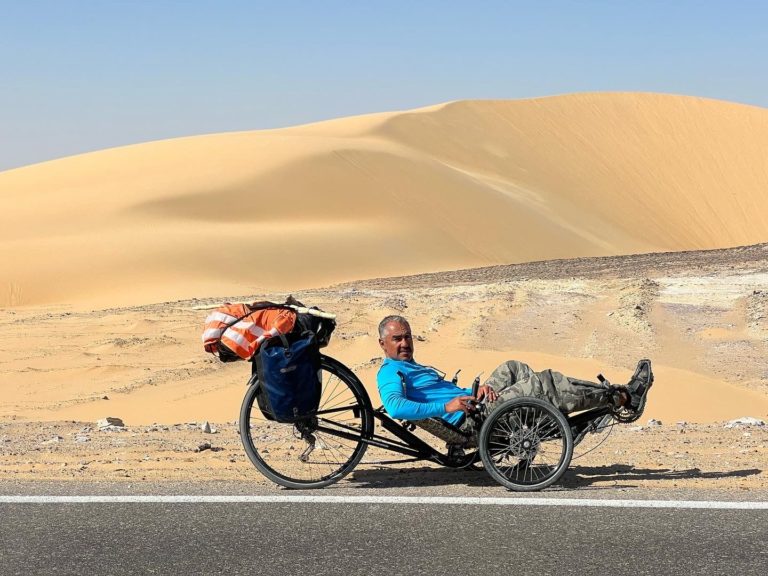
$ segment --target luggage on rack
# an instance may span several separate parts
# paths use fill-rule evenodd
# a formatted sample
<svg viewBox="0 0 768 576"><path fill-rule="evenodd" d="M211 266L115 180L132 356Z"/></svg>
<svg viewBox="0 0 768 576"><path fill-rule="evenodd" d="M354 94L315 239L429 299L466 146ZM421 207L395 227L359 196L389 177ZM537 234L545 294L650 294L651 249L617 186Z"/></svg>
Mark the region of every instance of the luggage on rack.
<svg viewBox="0 0 768 576"><path fill-rule="evenodd" d="M321 390L320 349L328 344L335 327L335 316L314 308L308 308L290 296L284 304L261 302L250 304L228 304L218 308L207 317L203 339L205 350L214 354L223 362L246 360L253 362L253 383L258 382L260 386L257 396L257 403L265 418L279 422L295 422L312 416L319 406Z"/></svg>
<svg viewBox="0 0 768 576"><path fill-rule="evenodd" d="M250 360L263 342L270 338L290 333L295 327L297 312L289 307L268 302L262 302L251 304L226 304L218 308L207 317L202 338L205 350L215 355L223 362Z"/></svg>

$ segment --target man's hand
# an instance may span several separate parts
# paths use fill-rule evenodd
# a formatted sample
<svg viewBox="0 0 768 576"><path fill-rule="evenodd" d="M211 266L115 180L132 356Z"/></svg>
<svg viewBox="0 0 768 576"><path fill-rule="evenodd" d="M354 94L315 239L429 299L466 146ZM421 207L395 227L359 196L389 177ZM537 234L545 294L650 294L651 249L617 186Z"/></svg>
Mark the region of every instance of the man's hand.
<svg viewBox="0 0 768 576"><path fill-rule="evenodd" d="M498 395L490 385L483 385L479 387L477 397L477 401L480 401L484 399L488 402L493 402L498 399Z"/></svg>
<svg viewBox="0 0 768 576"><path fill-rule="evenodd" d="M460 412L468 413L474 410L472 403L475 399L473 396L459 396L445 404L445 411L448 413Z"/></svg>
<svg viewBox="0 0 768 576"><path fill-rule="evenodd" d="M451 413L460 411L466 413L474 411L476 403L484 399L488 402L492 402L498 400L498 395L490 385L483 385L478 388L477 398L470 396L460 396L453 399L445 405L445 410L447 413Z"/></svg>
<svg viewBox="0 0 768 576"><path fill-rule="evenodd" d="M460 396L453 399L444 406L447 413L462 412L467 413L475 411L475 407L476 403L484 399L488 402L492 402L498 400L498 395L490 385L483 385L478 388L477 398L470 396Z"/></svg>

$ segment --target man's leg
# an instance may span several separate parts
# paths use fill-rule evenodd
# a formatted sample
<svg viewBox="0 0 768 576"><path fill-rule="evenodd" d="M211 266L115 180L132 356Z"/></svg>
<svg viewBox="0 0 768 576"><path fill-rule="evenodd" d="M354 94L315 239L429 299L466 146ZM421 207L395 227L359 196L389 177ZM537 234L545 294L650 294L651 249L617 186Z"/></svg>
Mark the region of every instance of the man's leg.
<svg viewBox="0 0 768 576"><path fill-rule="evenodd" d="M487 405L488 411L492 411L502 401L524 396L530 396L549 401L564 413L568 413L603 406L615 406L619 401L616 389L599 384L568 377L559 372L548 370L535 372L526 364L512 360L500 365L485 382L493 387L499 395L499 400Z"/></svg>
<svg viewBox="0 0 768 576"><path fill-rule="evenodd" d="M534 371L526 364L515 360L510 360L498 366L484 383L486 385L490 385L499 395L504 390L518 382L525 380L535 375Z"/></svg>

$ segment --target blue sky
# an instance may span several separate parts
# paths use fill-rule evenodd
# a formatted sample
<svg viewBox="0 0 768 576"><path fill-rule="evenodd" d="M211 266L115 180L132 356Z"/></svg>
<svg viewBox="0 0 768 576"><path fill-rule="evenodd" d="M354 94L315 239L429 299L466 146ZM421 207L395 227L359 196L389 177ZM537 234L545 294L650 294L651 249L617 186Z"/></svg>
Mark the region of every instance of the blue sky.
<svg viewBox="0 0 768 576"><path fill-rule="evenodd" d="M512 1L282 1L266 2L183 0L0 0L0 170L102 148L187 135L278 127L364 113L405 109L466 98L522 98L583 91L648 91L696 95L768 107L768 3L756 0Z"/></svg>

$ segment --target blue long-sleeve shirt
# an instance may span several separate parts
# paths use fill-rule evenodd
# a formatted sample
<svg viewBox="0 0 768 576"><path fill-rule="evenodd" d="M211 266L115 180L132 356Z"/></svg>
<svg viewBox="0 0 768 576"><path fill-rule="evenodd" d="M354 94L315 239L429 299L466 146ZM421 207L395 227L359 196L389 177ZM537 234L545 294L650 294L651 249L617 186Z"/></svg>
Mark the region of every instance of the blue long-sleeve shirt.
<svg viewBox="0 0 768 576"><path fill-rule="evenodd" d="M471 394L471 389L463 389L444 379L435 369L421 365L413 360L403 361L386 358L377 373L377 384L381 399L388 414L395 419L418 420L433 417L439 417L448 422L458 426L464 418L463 412L446 413L445 404L456 397Z"/></svg>

